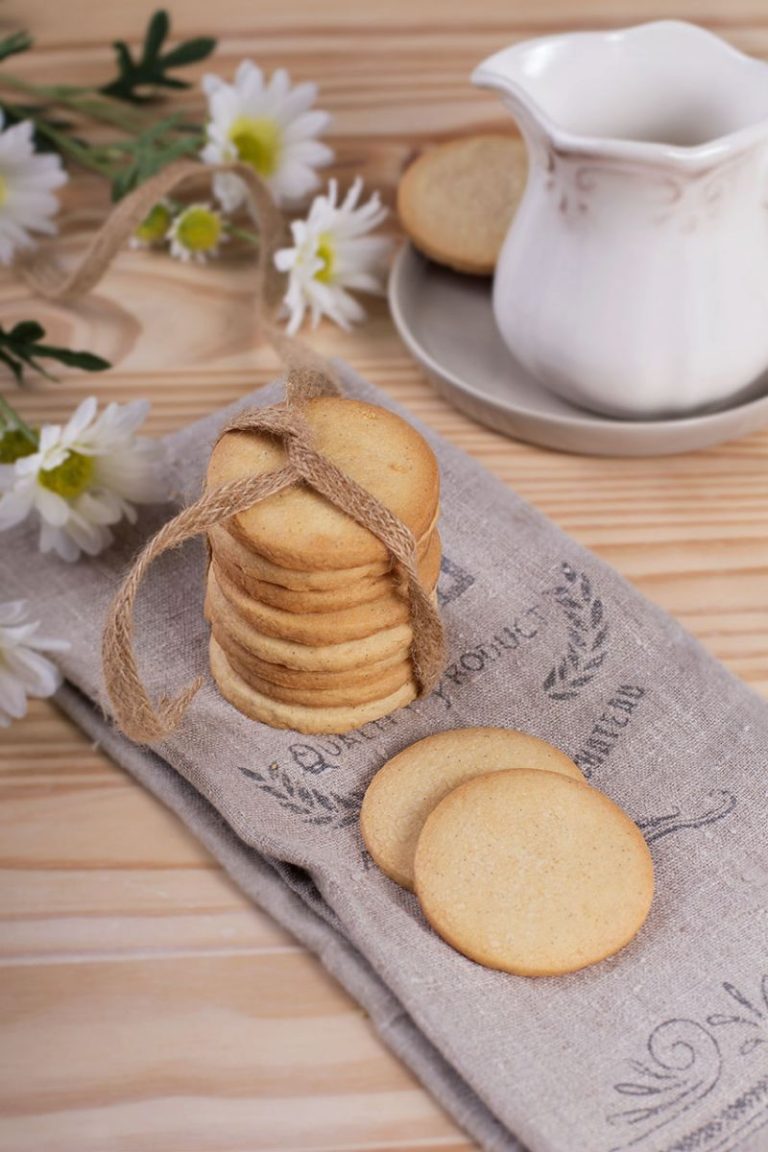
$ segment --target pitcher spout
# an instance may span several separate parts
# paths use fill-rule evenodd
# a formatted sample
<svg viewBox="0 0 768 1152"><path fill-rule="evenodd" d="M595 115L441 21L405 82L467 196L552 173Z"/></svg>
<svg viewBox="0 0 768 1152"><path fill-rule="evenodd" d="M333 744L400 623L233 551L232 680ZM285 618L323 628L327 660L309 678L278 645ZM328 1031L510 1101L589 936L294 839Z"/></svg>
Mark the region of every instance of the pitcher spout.
<svg viewBox="0 0 768 1152"><path fill-rule="evenodd" d="M577 33L551 36L516 44L492 55L473 70L473 84L498 91L529 141L547 137L559 151L646 163L664 161L693 173L768 137L768 68L763 62L744 55L705 29L680 21L660 21L617 31Z"/></svg>
<svg viewBox="0 0 768 1152"><path fill-rule="evenodd" d="M471 76L471 82L477 87L493 90L500 94L508 111L513 115L530 148L535 148L536 144L546 137L546 116L529 92L525 80L525 61L531 47L539 41L529 41L524 44L512 46L492 55L475 68Z"/></svg>
<svg viewBox="0 0 768 1152"><path fill-rule="evenodd" d="M525 84L525 61L531 54L531 50L543 40L533 40L509 47L495 53L475 67L471 75L471 82L477 87L495 90L508 99L528 103Z"/></svg>

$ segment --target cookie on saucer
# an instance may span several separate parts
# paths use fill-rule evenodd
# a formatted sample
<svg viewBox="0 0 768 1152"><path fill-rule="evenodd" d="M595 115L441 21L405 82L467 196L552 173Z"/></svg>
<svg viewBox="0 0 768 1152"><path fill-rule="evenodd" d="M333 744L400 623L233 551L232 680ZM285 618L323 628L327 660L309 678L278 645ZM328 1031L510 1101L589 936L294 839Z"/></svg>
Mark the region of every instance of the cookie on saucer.
<svg viewBox="0 0 768 1152"><path fill-rule="evenodd" d="M403 228L418 249L433 260L459 272L483 276L493 275L500 249L523 193L527 176L527 166L524 144L514 137L498 134L484 134L462 138L435 146L420 155L405 172L398 187L397 206Z"/></svg>

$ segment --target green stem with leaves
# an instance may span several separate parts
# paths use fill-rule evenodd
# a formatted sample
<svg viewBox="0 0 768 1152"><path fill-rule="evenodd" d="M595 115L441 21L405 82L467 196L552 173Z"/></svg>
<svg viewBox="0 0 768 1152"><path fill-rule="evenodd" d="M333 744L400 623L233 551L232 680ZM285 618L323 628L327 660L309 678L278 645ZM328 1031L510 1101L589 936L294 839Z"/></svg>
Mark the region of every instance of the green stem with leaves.
<svg viewBox="0 0 768 1152"><path fill-rule="evenodd" d="M39 143L44 141L57 152L111 181L112 199L117 200L175 160L198 152L205 137L200 125L191 124L178 114L159 119L155 111L159 92L188 89L191 83L178 77L177 70L207 58L216 48L215 39L201 36L169 46L170 24L168 13L161 9L152 14L145 30L142 46L135 52L122 40L115 43L117 75L99 86L34 83L17 75L0 73L0 92L7 90L17 94L16 102L0 99L10 123L32 120ZM76 136L73 123L62 123L58 116L69 114L109 126L123 134L121 138L93 144ZM21 32L0 39L0 61L28 50L33 44L28 34ZM146 104L148 113L140 111Z"/></svg>
<svg viewBox="0 0 768 1152"><path fill-rule="evenodd" d="M31 83L13 75L0 73L0 88L9 88L35 98L45 104L62 106L80 114L121 129L129 133L140 131L143 125L143 119L109 98L96 96L92 88L63 85L39 85Z"/></svg>
<svg viewBox="0 0 768 1152"><path fill-rule="evenodd" d="M66 133L60 131L43 118L36 114L32 114L27 117L34 123L37 133L50 141L60 153L68 155L80 165L109 179L113 178L116 166L100 156L106 150L82 143Z"/></svg>

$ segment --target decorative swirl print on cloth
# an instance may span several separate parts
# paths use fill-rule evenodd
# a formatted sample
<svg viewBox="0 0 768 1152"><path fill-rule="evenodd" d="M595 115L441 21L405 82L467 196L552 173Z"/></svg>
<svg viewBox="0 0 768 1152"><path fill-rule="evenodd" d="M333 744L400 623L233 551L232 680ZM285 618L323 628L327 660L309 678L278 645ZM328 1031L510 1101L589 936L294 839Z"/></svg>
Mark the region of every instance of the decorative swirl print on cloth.
<svg viewBox="0 0 768 1152"><path fill-rule="evenodd" d="M746 1056L762 1046L768 1046L768 972L761 979L757 998L753 1001L732 984L725 981L722 986L725 992L738 1006L739 1010L738 1014L717 1012L707 1017L707 1023L712 1027L739 1027L741 1038L738 1049L739 1055Z"/></svg>
<svg viewBox="0 0 768 1152"><path fill-rule="evenodd" d="M635 822L643 832L647 842L651 843L680 830L697 828L714 823L730 815L737 805L737 798L732 792L718 789L705 793L703 810L696 813L683 814L680 808L659 816L640 818L635 817Z"/></svg>
<svg viewBox="0 0 768 1152"><path fill-rule="evenodd" d="M684 1019L669 1019L658 1025L647 1039L647 1054L649 1059L633 1060L629 1062L637 1078L616 1083L613 1090L627 1101L627 1106L607 1115L608 1124L627 1129L643 1129L613 1148L610 1152L629 1147L647 1138L652 1132L676 1118L707 1095L717 1083L721 1074L722 1062L719 1045L709 1032L695 1021Z"/></svg>
<svg viewBox="0 0 768 1152"><path fill-rule="evenodd" d="M766 1050L768 1046L768 972L761 976L754 992L747 993L727 980L720 985L727 999L701 1023L688 1019L669 1019L658 1025L650 1035L647 1044L648 1059L631 1059L627 1062L635 1076L613 1084L613 1091L626 1101L634 1098L638 1103L609 1111L606 1116L607 1125L625 1130L626 1139L619 1143L611 1143L610 1152L619 1152L644 1143L650 1136L682 1116L712 1091L730 1067L745 1061L744 1067L754 1070L757 1059L758 1079L702 1124L665 1144L662 1152L729 1152L743 1146L743 1141L768 1127L768 1075L766 1071ZM753 1142L747 1147L757 1149Z"/></svg>

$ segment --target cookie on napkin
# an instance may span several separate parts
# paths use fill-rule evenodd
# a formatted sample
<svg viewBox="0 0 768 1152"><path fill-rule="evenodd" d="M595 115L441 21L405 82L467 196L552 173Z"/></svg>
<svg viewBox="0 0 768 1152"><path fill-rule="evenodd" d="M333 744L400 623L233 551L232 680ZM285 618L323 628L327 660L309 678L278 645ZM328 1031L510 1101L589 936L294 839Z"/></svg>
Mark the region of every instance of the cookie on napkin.
<svg viewBox="0 0 768 1152"><path fill-rule="evenodd" d="M553 745L532 735L512 729L489 727L474 727L440 732L416 742L393 757L377 772L366 791L360 813L361 833L367 849L376 864L395 882L408 889L413 889L413 862L418 839L427 817L443 798L460 785L475 777L492 772L523 768L560 773L582 782L583 776L573 761Z"/></svg>
<svg viewBox="0 0 768 1152"><path fill-rule="evenodd" d="M414 863L415 888L425 916L435 930L458 951L485 966L524 976L553 976L577 971L616 953L636 935L648 915L655 887L650 851L638 827L616 804L596 789L560 774L522 768L480 776L460 786L443 799L427 818L418 840Z"/></svg>

